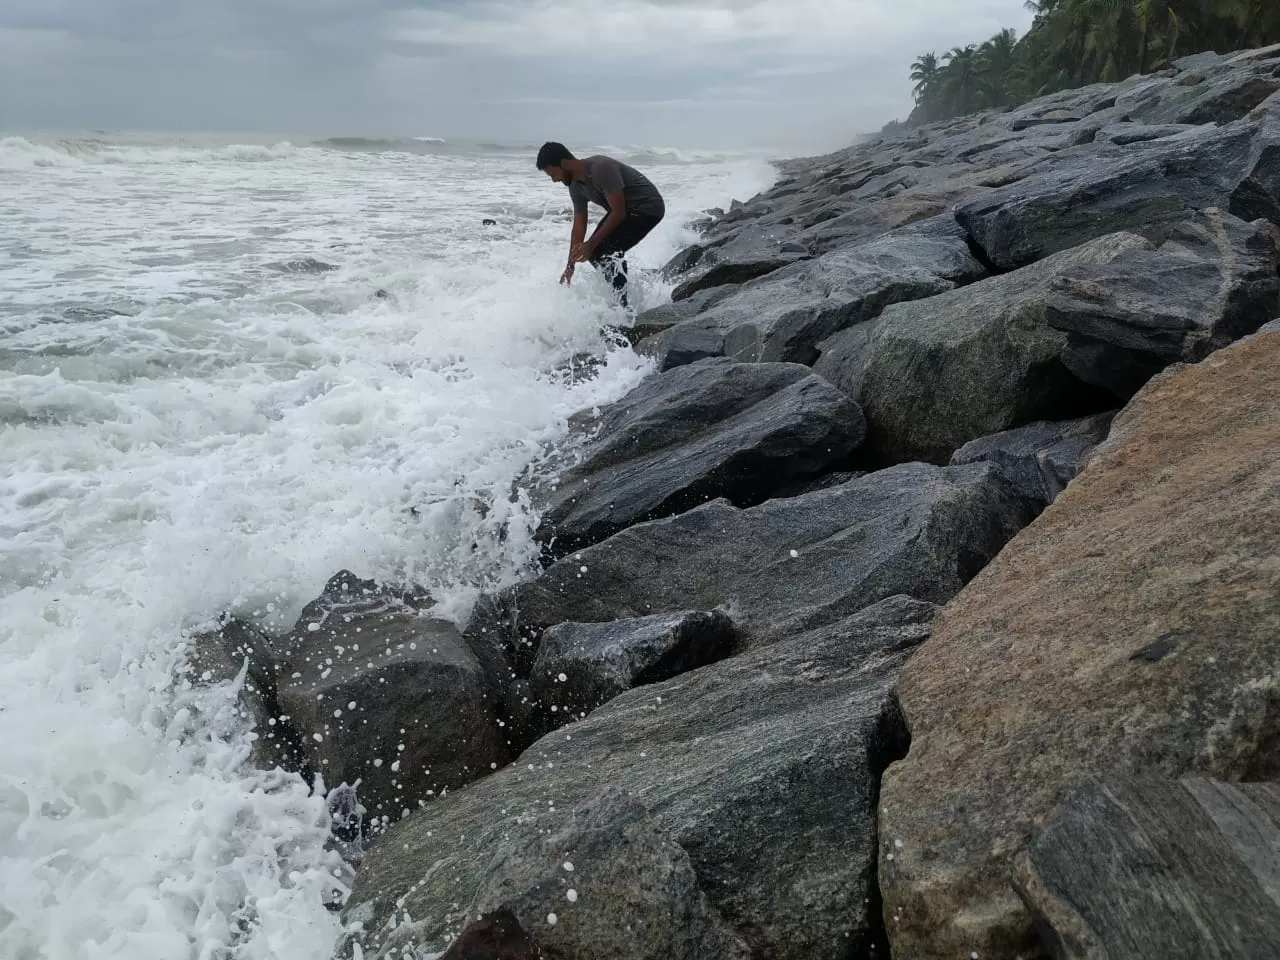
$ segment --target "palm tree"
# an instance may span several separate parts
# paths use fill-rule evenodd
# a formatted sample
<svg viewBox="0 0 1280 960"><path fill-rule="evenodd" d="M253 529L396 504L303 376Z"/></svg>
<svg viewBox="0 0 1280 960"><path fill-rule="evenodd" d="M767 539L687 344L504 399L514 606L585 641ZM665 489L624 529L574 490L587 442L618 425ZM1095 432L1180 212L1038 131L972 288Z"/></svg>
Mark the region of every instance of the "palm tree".
<svg viewBox="0 0 1280 960"><path fill-rule="evenodd" d="M913 95L917 104L916 119L934 120L970 112L986 106L1005 106L1066 88L1100 81L1114 81L1164 67L1175 58L1201 50L1228 51L1280 42L1280 0L1023 0L1035 17L1031 29L1020 41L1012 30L1002 31L980 45L956 47L940 57L930 52L912 63Z"/></svg>
<svg viewBox="0 0 1280 960"><path fill-rule="evenodd" d="M944 98L952 115L960 115L972 112L981 107L981 78L979 67L978 46L971 44L965 47L956 47L946 53L943 58L946 62L943 80Z"/></svg>
<svg viewBox="0 0 1280 960"><path fill-rule="evenodd" d="M940 67L938 58L934 52L929 52L919 57L912 65L910 78L914 83L913 94L914 101L918 104L928 98L931 90L935 88Z"/></svg>
<svg viewBox="0 0 1280 960"><path fill-rule="evenodd" d="M1009 101L1017 67L1017 33L1011 29L1004 29L984 43L979 50L978 68L984 98L990 106L1006 106Z"/></svg>

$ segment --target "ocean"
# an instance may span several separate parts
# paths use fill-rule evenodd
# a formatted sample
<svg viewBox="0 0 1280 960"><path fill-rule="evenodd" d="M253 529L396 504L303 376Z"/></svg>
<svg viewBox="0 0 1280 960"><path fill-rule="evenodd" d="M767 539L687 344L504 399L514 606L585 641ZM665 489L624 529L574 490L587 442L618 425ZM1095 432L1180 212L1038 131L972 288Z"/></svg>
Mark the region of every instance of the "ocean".
<svg viewBox="0 0 1280 960"><path fill-rule="evenodd" d="M626 320L589 267L567 288L558 285L570 229L567 193L533 168L534 144L453 144L429 138L233 143L214 137L102 136L0 138L0 626L0 956L8 960L322 960L329 955L350 870L330 848L326 804L297 777L249 767L249 734L236 717L233 689L199 685L183 668L190 638L225 611L282 632L336 571L427 586L444 615L463 621L478 593L529 576L536 558L531 507L512 484L578 410L620 398L651 366L605 332ZM668 218L632 255L633 291L641 309L670 294L656 268L694 237L688 225L704 208L755 195L776 177L765 156L599 146L646 171L668 198ZM585 356L600 363L593 377L582 377Z"/></svg>

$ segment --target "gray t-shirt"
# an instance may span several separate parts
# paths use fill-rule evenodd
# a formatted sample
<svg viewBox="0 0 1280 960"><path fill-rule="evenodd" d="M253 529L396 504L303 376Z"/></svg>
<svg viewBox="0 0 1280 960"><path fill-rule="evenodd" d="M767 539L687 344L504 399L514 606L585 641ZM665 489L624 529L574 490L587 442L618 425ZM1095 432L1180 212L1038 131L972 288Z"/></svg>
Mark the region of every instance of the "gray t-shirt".
<svg viewBox="0 0 1280 960"><path fill-rule="evenodd" d="M575 212L586 212L589 200L609 211L607 197L619 191L623 191L627 214L636 213L661 218L665 213L665 205L662 196L650 180L629 165L605 156L596 155L584 159L585 181L570 181L569 190Z"/></svg>

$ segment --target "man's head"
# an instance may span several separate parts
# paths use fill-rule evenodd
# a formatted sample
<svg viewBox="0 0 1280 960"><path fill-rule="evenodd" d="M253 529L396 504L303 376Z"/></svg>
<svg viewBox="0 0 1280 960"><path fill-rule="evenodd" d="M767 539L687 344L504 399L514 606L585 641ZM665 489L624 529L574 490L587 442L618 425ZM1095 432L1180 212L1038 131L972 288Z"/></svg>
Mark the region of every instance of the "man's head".
<svg viewBox="0 0 1280 960"><path fill-rule="evenodd" d="M547 142L540 148L536 161L537 168L547 174L554 181L558 183L568 183L572 178L572 168L577 162L573 155L563 144L556 142Z"/></svg>

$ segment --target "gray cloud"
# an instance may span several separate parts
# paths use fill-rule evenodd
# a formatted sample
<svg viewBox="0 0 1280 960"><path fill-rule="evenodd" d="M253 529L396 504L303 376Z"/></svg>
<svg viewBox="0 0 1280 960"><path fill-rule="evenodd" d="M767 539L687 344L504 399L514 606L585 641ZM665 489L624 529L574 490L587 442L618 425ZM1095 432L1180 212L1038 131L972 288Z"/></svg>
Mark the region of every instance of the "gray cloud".
<svg viewBox="0 0 1280 960"><path fill-rule="evenodd" d="M415 134L502 139L721 146L757 143L835 146L910 110L907 64L920 52L980 40L1006 25L1024 29L1030 19L1019 0L588 0L134 0L0 0L0 129L223 130L285 135L380 135Z"/></svg>

